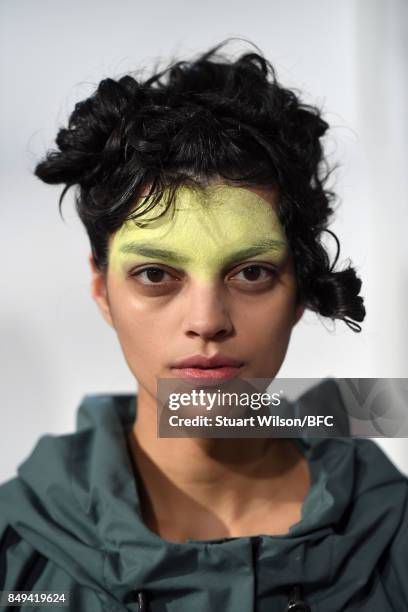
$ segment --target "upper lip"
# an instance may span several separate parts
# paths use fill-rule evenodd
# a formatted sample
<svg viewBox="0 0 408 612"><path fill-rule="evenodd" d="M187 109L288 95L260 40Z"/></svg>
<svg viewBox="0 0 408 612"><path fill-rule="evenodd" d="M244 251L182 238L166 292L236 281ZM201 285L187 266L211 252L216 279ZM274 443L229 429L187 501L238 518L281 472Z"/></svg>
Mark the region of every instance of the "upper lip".
<svg viewBox="0 0 408 612"><path fill-rule="evenodd" d="M234 358L221 355L215 355L209 358L201 355L194 355L187 358L176 362L173 367L180 368L196 367L199 368L211 368L227 366L240 367L244 363Z"/></svg>

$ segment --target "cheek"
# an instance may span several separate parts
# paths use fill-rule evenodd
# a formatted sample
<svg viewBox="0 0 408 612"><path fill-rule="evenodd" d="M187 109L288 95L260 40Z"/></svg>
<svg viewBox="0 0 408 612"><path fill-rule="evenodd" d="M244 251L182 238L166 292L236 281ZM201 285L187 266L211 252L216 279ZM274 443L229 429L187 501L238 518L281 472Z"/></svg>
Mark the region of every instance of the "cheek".
<svg viewBox="0 0 408 612"><path fill-rule="evenodd" d="M294 319L296 306L296 295L294 285L290 282L285 282L277 286L270 293L251 301L249 307L243 310L244 316L252 322L254 328L263 329L264 333L273 332L280 330L284 331L286 328L291 327Z"/></svg>
<svg viewBox="0 0 408 612"><path fill-rule="evenodd" d="M247 348L250 349L256 359L268 361L278 359L286 352L294 322L295 312L295 291L289 286L285 285L261 299L252 302L250 308L244 309L238 321L238 332Z"/></svg>
<svg viewBox="0 0 408 612"><path fill-rule="evenodd" d="M122 303L119 308L116 308L114 315L114 322L118 340L122 350L123 355L130 370L136 379L140 382L145 382L151 379L152 373L156 371L163 352L164 345L166 345L167 339L163 332L165 332L162 325L163 321L158 319L157 314L148 310L147 308L136 308L129 304L126 305Z"/></svg>
<svg viewBox="0 0 408 612"><path fill-rule="evenodd" d="M138 298L131 289L129 284L120 279L116 279L113 275L109 280L109 303L114 327L125 358L130 368L134 372L145 364L151 364L153 359L158 357L160 345L164 343L163 327L164 323L161 317L157 317L157 311L151 302Z"/></svg>
<svg viewBox="0 0 408 612"><path fill-rule="evenodd" d="M142 354L147 355L152 352L157 351L157 346L164 341L165 317L163 314L159 317L156 310L147 304L141 304L135 299L118 301L112 305L113 317L115 328L121 344L123 348L135 354Z"/></svg>

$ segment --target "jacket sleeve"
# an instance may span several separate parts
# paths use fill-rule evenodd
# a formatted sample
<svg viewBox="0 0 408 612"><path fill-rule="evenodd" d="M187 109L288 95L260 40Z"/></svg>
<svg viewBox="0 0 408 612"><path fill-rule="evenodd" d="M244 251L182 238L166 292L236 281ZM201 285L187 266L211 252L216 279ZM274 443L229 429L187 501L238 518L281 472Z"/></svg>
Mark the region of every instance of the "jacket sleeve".
<svg viewBox="0 0 408 612"><path fill-rule="evenodd" d="M7 591L15 590L26 591L32 590L35 583L41 575L47 563L47 559L33 548L25 541L21 538L17 532L0 517L0 590Z"/></svg>

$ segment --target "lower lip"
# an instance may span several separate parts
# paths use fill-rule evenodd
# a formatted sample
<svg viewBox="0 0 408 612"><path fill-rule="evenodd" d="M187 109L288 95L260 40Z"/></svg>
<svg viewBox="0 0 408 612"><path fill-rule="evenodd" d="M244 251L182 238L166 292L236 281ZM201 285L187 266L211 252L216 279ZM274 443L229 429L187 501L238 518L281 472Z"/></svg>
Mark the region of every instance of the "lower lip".
<svg viewBox="0 0 408 612"><path fill-rule="evenodd" d="M178 378L193 380L209 379L212 380L219 380L223 381L232 379L236 377L240 371L242 367L224 366L225 367L209 368L205 369L203 368L174 368L173 370Z"/></svg>

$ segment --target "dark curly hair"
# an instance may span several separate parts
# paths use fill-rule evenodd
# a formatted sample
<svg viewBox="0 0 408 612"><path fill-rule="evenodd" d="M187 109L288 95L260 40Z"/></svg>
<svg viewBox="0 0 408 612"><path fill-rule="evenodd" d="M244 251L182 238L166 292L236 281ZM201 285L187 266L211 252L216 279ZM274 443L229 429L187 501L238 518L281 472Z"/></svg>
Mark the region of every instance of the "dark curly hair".
<svg viewBox="0 0 408 612"><path fill-rule="evenodd" d="M360 291L361 283L353 267L335 271L340 248L338 239L327 227L335 194L325 187L330 174L321 140L329 127L316 107L304 104L296 93L279 85L273 65L259 52L244 53L235 62L218 53L227 39L191 61L176 61L143 81L128 74L118 79L104 78L92 96L76 104L66 128L59 129L56 139L58 150L51 150L35 169L35 175L48 184L65 183L59 202L60 213L63 196L71 186L78 185L75 200L78 213L88 233L96 266L103 271L107 270L109 237L129 218L136 219L156 205L165 188L169 188L171 206L178 187L183 184L205 186L214 176L239 185L261 185L279 188L278 216L287 236L294 259L299 301L322 316L345 321L353 331L362 331L359 324L366 315ZM330 233L337 243L337 253L333 264L321 240L324 232ZM149 207L134 211L135 202L147 187Z"/></svg>

